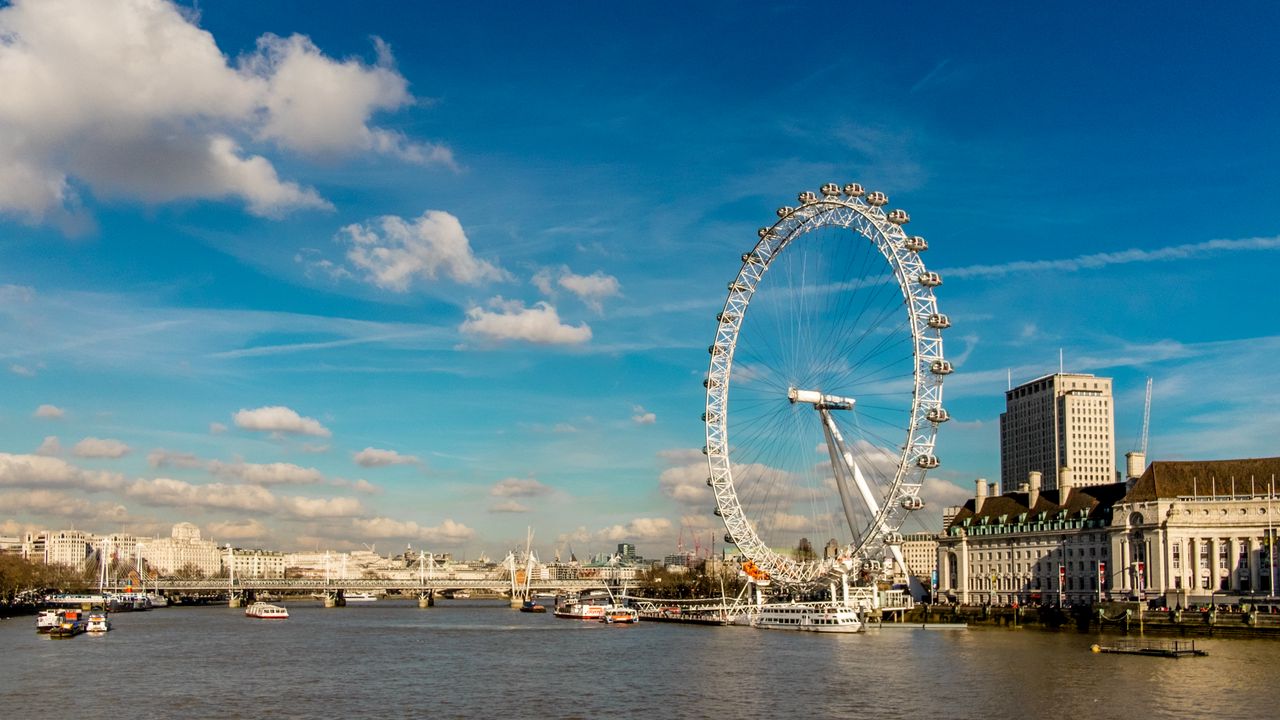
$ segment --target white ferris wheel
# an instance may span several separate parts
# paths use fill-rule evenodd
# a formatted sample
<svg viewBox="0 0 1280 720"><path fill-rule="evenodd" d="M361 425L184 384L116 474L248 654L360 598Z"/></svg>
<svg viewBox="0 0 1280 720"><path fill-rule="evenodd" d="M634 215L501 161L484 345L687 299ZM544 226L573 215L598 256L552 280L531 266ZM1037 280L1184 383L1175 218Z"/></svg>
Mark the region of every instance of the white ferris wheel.
<svg viewBox="0 0 1280 720"><path fill-rule="evenodd" d="M798 207L780 207L774 225L760 228L756 245L742 256L741 270L730 284L710 353L704 420L710 485L727 530L726 541L737 545L757 579L789 586L817 586L837 574L877 578L890 558L901 562L902 525L909 514L922 508L920 493L927 472L940 464L934 450L937 426L949 418L942 404L942 380L953 368L943 355L942 332L951 322L938 311L934 293L942 278L926 269L919 255L929 247L924 239L902 231L910 216L902 209L884 211L889 199L881 192L865 192L861 185L827 183L819 193L801 192Z"/></svg>

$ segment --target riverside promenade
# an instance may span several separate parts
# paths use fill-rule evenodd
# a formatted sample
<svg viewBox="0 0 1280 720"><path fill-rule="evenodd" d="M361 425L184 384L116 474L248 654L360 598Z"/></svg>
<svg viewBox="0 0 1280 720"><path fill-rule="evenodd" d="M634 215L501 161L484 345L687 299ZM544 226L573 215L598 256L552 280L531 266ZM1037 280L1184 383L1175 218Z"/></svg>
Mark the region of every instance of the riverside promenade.
<svg viewBox="0 0 1280 720"><path fill-rule="evenodd" d="M1235 612L1216 610L1150 610L1135 602L1108 602L1095 605L1063 608L1018 607L975 605L919 605L900 615L903 623L965 623L973 627L1020 628L1087 633L1145 634L1180 637L1265 638L1280 639L1280 614L1266 614L1255 611ZM886 616L884 622L892 622L894 618Z"/></svg>

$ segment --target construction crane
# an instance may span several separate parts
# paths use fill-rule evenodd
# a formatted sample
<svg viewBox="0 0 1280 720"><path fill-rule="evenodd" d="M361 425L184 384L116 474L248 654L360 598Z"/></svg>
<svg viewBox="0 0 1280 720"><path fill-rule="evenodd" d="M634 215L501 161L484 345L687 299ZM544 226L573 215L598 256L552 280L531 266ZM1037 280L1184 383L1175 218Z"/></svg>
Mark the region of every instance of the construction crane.
<svg viewBox="0 0 1280 720"><path fill-rule="evenodd" d="M1153 382L1151 377L1147 377L1143 420L1140 447L1139 449L1145 459L1148 449L1149 431L1149 427Z"/></svg>

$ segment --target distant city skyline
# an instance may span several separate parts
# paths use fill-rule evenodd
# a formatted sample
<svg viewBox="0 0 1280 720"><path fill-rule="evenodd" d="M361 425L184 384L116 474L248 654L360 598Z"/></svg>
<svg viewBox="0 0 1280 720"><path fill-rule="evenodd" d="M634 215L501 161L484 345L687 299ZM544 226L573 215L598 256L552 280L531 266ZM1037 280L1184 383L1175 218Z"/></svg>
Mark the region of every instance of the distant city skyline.
<svg viewBox="0 0 1280 720"><path fill-rule="evenodd" d="M1280 8L1251 4L1205 13L1195 6L1107 7L1107 23L1076 7L823 7L726 4L668 8L573 4L418 7L228 2L193 6L151 0L16 2L0 13L0 397L0 535L40 528L157 535L183 520L226 542L287 550L425 546L467 557L524 546L528 527L541 557L570 546L581 555L630 543L647 558L724 534L705 480L702 378L726 284L776 208L827 182L860 182L911 212L911 232L928 238L927 265L942 276L938 307L950 316L944 426L924 494L930 526L972 494L974 477L1000 477L999 419L1008 387L1063 369L1113 378L1115 455L1137 447L1146 377L1154 379L1148 460L1273 457L1280 430L1280 389L1258 378L1280 353L1271 280L1279 270L1280 106L1269 32L1280 23Z"/></svg>

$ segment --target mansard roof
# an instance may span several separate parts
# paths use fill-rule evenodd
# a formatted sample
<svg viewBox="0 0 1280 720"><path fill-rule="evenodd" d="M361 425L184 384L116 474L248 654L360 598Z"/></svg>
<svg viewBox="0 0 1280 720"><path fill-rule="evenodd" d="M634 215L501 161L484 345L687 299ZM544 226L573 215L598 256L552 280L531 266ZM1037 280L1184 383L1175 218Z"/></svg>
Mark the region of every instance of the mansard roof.
<svg viewBox="0 0 1280 720"><path fill-rule="evenodd" d="M1125 496L1126 483L1109 484L1073 488L1066 499L1066 504L1062 504L1059 490L1042 491L1034 507L1029 507L1029 492L1011 492L989 497L984 502L980 512L975 512L975 499L970 498L956 515L952 526L971 518L971 525L987 518L988 522L999 523L1003 517L1005 522L1016 522L1020 515L1027 513L1030 519L1043 512L1050 519L1065 509L1069 518L1077 518L1082 510L1089 519L1105 519L1111 507Z"/></svg>
<svg viewBox="0 0 1280 720"><path fill-rule="evenodd" d="M1125 498L1125 502L1137 502L1190 496L1265 495L1269 484L1275 483L1275 490L1280 493L1280 457L1227 460L1189 461L1155 461L1150 464Z"/></svg>

